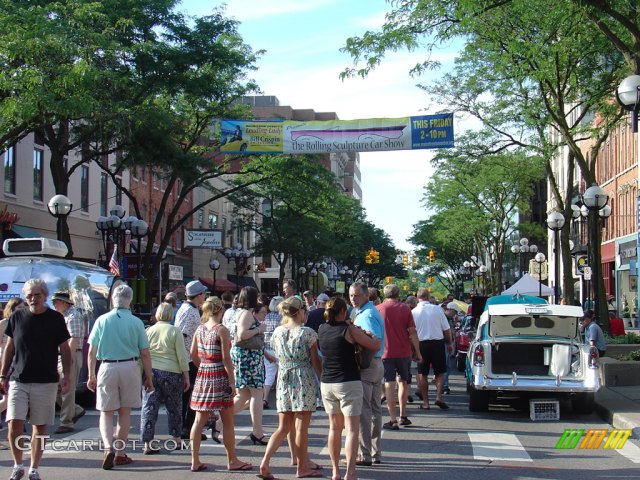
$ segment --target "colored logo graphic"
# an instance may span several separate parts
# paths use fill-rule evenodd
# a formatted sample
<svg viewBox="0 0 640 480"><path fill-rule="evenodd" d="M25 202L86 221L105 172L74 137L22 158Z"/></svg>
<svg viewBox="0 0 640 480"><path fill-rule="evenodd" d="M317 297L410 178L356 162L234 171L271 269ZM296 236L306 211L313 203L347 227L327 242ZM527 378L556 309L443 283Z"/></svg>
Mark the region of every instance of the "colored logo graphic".
<svg viewBox="0 0 640 480"><path fill-rule="evenodd" d="M601 447L605 449L619 449L623 448L632 432L631 429L615 429L610 431L606 429L589 429L585 431L584 429L566 429L563 433L555 446L555 449L597 449Z"/></svg>

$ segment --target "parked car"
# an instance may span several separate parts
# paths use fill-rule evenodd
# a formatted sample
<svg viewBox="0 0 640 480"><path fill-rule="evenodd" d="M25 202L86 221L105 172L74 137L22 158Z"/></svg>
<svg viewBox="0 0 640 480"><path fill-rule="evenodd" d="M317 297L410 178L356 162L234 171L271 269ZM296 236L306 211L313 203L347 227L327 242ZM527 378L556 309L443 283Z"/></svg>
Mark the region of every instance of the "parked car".
<svg viewBox="0 0 640 480"><path fill-rule="evenodd" d="M459 372L465 372L467 355L469 346L475 337L476 331L477 318L471 315L464 315L461 319L455 333L455 344L456 366Z"/></svg>
<svg viewBox="0 0 640 480"><path fill-rule="evenodd" d="M69 290L72 300L84 316L86 331L83 347L84 361L76 391L81 396L87 392L86 384L87 376L86 361L88 350L88 335L97 317L110 310L110 296L113 288L123 282L119 278L114 276L110 271L95 265L64 258L67 251L65 243L45 238L30 238L26 239L7 239L2 246L6 257L0 259L0 301L5 302L14 297L20 297L25 282L34 277L45 281L49 289L49 306L53 308L50 298L56 290Z"/></svg>
<svg viewBox="0 0 640 480"><path fill-rule="evenodd" d="M487 410L490 403L494 403L504 396L516 396L533 398L546 397L571 400L574 412L589 413L594 409L594 395L601 387L598 366L599 356L596 348L583 344L578 324L584 312L580 306L550 305L536 297L520 297L500 296L489 299L480 320L476 336L469 346L466 368L467 389L469 394L469 409L474 412Z"/></svg>

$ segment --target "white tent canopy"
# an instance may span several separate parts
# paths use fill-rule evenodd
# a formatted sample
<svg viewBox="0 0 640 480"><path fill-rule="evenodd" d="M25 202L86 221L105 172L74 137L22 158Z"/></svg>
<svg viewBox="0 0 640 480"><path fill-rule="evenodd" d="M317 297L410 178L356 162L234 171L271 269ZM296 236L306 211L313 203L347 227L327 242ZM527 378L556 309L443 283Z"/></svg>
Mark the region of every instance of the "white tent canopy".
<svg viewBox="0 0 640 480"><path fill-rule="evenodd" d="M554 294L554 290L546 285L542 284L527 273L525 273L522 278L506 290L502 292L502 294L509 295L513 295L518 294L522 295L543 296L550 296Z"/></svg>

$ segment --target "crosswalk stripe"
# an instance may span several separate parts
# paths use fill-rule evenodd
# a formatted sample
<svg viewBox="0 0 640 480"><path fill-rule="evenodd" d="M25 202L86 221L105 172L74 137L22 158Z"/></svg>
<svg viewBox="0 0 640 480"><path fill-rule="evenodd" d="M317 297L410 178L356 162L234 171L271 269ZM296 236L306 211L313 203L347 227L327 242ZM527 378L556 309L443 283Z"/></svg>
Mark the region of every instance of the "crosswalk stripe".
<svg viewBox="0 0 640 480"><path fill-rule="evenodd" d="M634 444L627 440L623 448L615 450L620 454L629 460L633 463L638 464L640 463L640 447Z"/></svg>
<svg viewBox="0 0 640 480"><path fill-rule="evenodd" d="M494 432L469 432L468 434L473 450L474 459L494 461L498 460L507 461L532 462L532 460L520 442L515 434L509 434Z"/></svg>

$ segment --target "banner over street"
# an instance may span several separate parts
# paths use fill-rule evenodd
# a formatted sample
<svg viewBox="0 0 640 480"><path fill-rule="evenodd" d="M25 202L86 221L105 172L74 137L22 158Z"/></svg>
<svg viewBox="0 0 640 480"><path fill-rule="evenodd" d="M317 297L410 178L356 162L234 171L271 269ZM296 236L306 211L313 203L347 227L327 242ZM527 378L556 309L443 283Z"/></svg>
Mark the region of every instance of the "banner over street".
<svg viewBox="0 0 640 480"><path fill-rule="evenodd" d="M350 120L306 121L272 121L220 120L221 133L220 150L224 154L311 153L354 152L450 148L454 146L453 114L429 115L391 119L385 118Z"/></svg>

